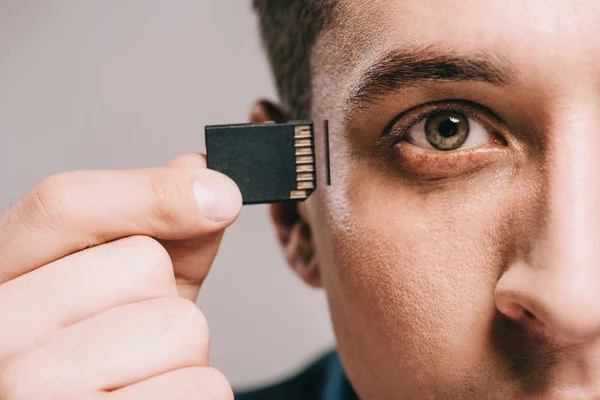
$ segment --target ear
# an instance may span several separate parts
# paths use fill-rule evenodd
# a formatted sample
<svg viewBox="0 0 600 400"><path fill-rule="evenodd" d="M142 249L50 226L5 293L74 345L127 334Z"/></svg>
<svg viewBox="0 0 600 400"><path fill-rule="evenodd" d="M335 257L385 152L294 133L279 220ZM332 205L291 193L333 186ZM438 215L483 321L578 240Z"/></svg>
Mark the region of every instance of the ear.
<svg viewBox="0 0 600 400"><path fill-rule="evenodd" d="M320 268L314 249L315 249L310 225L305 215L305 209L302 203L289 202L270 204L270 212L272 221L276 229L277 235L289 265L304 282L313 287L318 288L322 286Z"/></svg>
<svg viewBox="0 0 600 400"><path fill-rule="evenodd" d="M281 108L269 101L265 100L258 100L252 107L250 111L250 116L249 118L251 123L258 123L269 122L282 123L288 121L289 119L288 115Z"/></svg>
<svg viewBox="0 0 600 400"><path fill-rule="evenodd" d="M285 202L270 205L270 214L289 266L308 284L314 287L321 287L321 275L314 249L314 245L310 225L306 216L304 204L296 202ZM250 121L254 123L259 123L272 121L277 123L286 122L289 118L283 110L272 103L263 100L258 102L251 108Z"/></svg>

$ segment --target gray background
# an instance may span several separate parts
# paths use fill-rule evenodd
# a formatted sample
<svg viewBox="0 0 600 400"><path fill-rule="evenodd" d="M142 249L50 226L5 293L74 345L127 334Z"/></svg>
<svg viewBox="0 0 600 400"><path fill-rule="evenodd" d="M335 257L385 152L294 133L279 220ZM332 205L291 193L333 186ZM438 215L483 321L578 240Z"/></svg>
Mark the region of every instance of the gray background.
<svg viewBox="0 0 600 400"><path fill-rule="evenodd" d="M204 151L203 128L208 123L245 122L251 102L258 97L275 97L267 65L263 58L249 1L231 0L0 0L0 181L2 185L0 207L5 208L45 175L76 169L138 168L163 164L178 154L191 151ZM275 240L264 205L245 208L239 221L227 231L220 253L198 300L211 325L211 358L214 365L223 371L234 385L255 385L285 376L330 346L333 340L323 294L304 287L287 268Z"/></svg>

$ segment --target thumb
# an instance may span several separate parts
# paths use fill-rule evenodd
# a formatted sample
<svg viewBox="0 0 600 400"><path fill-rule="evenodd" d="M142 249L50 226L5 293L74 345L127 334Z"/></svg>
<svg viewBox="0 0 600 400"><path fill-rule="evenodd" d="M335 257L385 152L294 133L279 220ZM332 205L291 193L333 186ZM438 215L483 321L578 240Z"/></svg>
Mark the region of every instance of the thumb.
<svg viewBox="0 0 600 400"><path fill-rule="evenodd" d="M161 243L169 253L173 262L174 271L180 296L195 301L202 283L206 277L217 253L223 234L223 230L209 234L178 241L172 240L160 240ZM200 153L188 153L179 156L168 162L166 166L170 168L182 168L201 169L207 167L206 156Z"/></svg>

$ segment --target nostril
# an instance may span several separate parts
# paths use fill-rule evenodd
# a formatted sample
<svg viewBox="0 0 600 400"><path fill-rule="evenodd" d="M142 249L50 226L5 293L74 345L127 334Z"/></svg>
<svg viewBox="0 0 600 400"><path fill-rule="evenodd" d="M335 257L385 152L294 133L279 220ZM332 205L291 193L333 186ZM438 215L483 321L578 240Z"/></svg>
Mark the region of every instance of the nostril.
<svg viewBox="0 0 600 400"><path fill-rule="evenodd" d="M499 312L503 314L507 317L515 321L519 321L523 319L525 309L519 304L504 296L498 298L496 306ZM533 313L532 313L527 310L528 314L534 317Z"/></svg>
<svg viewBox="0 0 600 400"><path fill-rule="evenodd" d="M529 330L532 335L540 339L549 339L548 333L545 325L536 315L526 308L521 308L521 317L518 321L523 324L525 328Z"/></svg>
<svg viewBox="0 0 600 400"><path fill-rule="evenodd" d="M548 333L545 324L539 319L537 315L528 308L516 302L510 301L505 302L499 302L497 305L498 310L507 317L522 325L526 329L535 337L542 339L543 338L547 338Z"/></svg>
<svg viewBox="0 0 600 400"><path fill-rule="evenodd" d="M527 309L523 309L523 316L527 319L531 320L536 318L534 314L532 313Z"/></svg>

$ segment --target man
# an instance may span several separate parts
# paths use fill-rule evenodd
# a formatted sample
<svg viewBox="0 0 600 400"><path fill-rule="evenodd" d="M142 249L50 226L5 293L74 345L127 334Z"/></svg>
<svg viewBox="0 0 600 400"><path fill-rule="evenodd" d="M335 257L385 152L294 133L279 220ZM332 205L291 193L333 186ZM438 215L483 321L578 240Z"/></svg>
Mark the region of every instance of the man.
<svg viewBox="0 0 600 400"><path fill-rule="evenodd" d="M600 399L600 144L596 132L600 99L600 3L581 0L540 0L501 2L489 0L255 1L281 100L281 108L260 102L251 114L253 122L301 118L328 119L332 130L332 187L318 189L305 204L272 206L272 217L290 265L307 284L326 290L339 349L296 378L240 399L476 399ZM240 193L229 179L205 168L204 158L185 154L163 168L129 171L74 172L44 179L1 217L0 224L0 399L229 399L233 394L223 375L207 366L208 329L193 301L214 257L223 229L234 221L240 209Z"/></svg>

